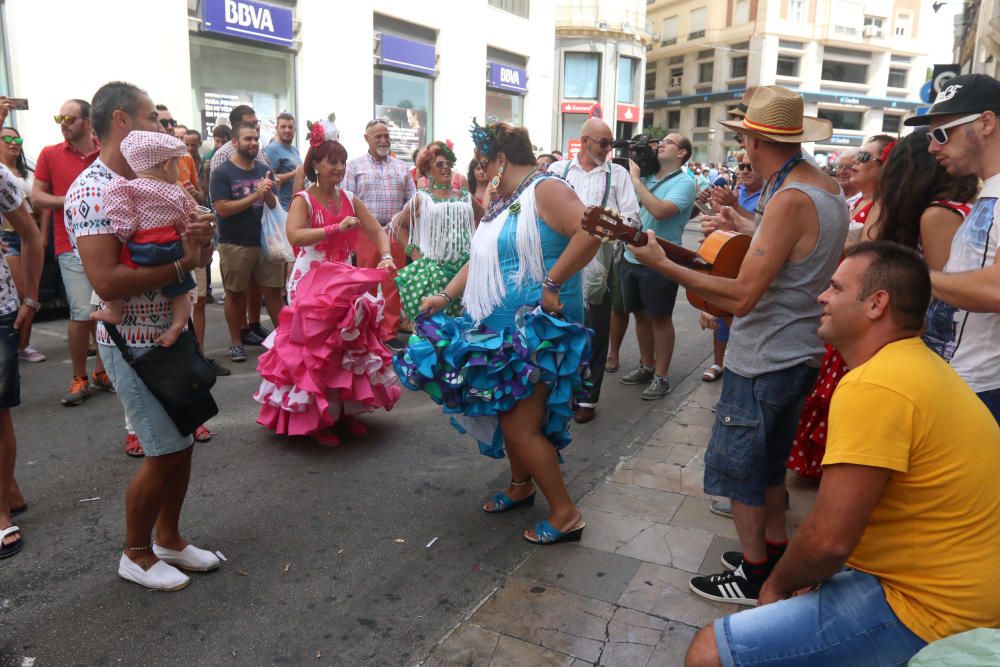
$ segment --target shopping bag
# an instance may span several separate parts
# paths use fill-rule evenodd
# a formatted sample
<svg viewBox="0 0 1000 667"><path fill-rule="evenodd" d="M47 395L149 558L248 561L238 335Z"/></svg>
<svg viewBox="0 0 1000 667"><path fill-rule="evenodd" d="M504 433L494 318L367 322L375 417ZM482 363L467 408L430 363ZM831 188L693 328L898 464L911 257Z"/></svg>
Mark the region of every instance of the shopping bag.
<svg viewBox="0 0 1000 667"><path fill-rule="evenodd" d="M285 232L285 226L287 218L287 214L279 203L269 209L265 202L263 209L263 214L261 224L261 246L265 259L274 263L288 263L296 261L294 254Z"/></svg>

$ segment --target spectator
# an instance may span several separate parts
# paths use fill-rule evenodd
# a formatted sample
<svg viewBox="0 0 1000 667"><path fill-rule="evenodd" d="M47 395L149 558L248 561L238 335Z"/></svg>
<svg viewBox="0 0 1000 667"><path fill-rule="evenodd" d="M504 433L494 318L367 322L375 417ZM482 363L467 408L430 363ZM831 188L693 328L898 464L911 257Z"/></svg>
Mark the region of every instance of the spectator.
<svg viewBox="0 0 1000 667"><path fill-rule="evenodd" d="M390 155L391 143L387 123L381 119L374 119L366 124L365 137L369 150L363 155L349 160L342 187L356 195L385 229L394 217L416 192L416 187L404 162ZM401 304L395 279L391 276L382 283L382 294L385 301L383 332L386 345L396 353L404 348L396 334L401 315ZM382 260L378 248L365 236L359 236L356 253L358 266L375 269ZM392 258L396 267L406 266L404 249L396 239L390 237Z"/></svg>
<svg viewBox="0 0 1000 667"><path fill-rule="evenodd" d="M536 157L536 169L541 173L548 171L552 164L556 162L555 157L551 154L542 154Z"/></svg>
<svg viewBox="0 0 1000 667"><path fill-rule="evenodd" d="M931 272L934 299L928 311L925 342L951 365L988 406L995 417L1000 419L1000 266L996 262L1000 226L994 224L1000 188L1000 123L1000 82L988 75L961 75L949 81L946 91L940 94L928 114L908 119L904 123L910 125L930 125L929 151L953 178L973 174L983 181L984 185L972 210L955 234L948 261L943 270Z"/></svg>
<svg viewBox="0 0 1000 667"><path fill-rule="evenodd" d="M903 665L927 643L974 628L1000 625L1000 586L991 568L982 566L1000 553L1000 487L1000 430L987 409L951 369L919 342L931 286L926 267L915 251L889 242L869 242L852 247L819 300L824 312L818 335L842 352L850 369L833 397L823 479L816 502L761 590L757 608L719 619L696 635L687 654L687 666L732 664L832 665L851 664ZM741 567L729 552L722 557L729 567Z"/></svg>
<svg viewBox="0 0 1000 667"><path fill-rule="evenodd" d="M625 310L635 315L637 336L640 350L640 364L638 368L622 377L619 382L628 385L649 384L640 396L645 400L655 400L666 396L671 390L667 377L674 347L675 332L672 317L678 289L677 283L642 265L630 247L625 252L621 268L621 279ZM689 139L678 133L671 133L658 142L658 157L660 168L656 174L642 179L638 165L630 161L631 180L641 205L640 218L643 230L651 230L664 239L679 244L697 194L696 184L682 169L692 149Z"/></svg>
<svg viewBox="0 0 1000 667"><path fill-rule="evenodd" d="M200 181L199 172L196 162L190 154L181 157L178 165L179 169L179 184L200 204L204 204L206 200L204 192L200 188ZM187 131L187 127L177 123L165 105L159 104L155 106L160 117L160 122L166 132L171 133L176 137L182 140Z"/></svg>
<svg viewBox="0 0 1000 667"><path fill-rule="evenodd" d="M14 127L3 127L0 131L0 164L6 166L20 190L22 198L29 213L40 228L43 252L51 218L49 212L32 207L30 201L31 189L34 173L28 166L23 152L23 139ZM24 281L25 277L22 269L21 250L21 238L5 215L2 226L2 239L6 246L5 259L18 294L25 295L38 291L37 283L31 291ZM19 329L19 360L34 363L45 361L47 356L30 345L31 323L29 322ZM0 100L0 127L7 112ZM36 276L40 278L40 271Z"/></svg>
<svg viewBox="0 0 1000 667"><path fill-rule="evenodd" d="M590 118L581 127L581 150L573 160L554 162L549 170L567 181L573 188L585 206L594 205L618 210L623 219L639 225L639 205L627 170L609 161L613 136L610 127L600 119ZM601 390L609 347L613 290L619 289L621 257L618 245L602 244L596 255L584 271L584 297L586 301L585 324L593 330L590 384L585 390L586 395L578 398L574 411L574 420L578 423L586 423L594 419Z"/></svg>
<svg viewBox="0 0 1000 667"><path fill-rule="evenodd" d="M195 164L197 173L200 175L203 162L201 154L202 136L197 130L189 129L182 139L186 147L188 152Z"/></svg>
<svg viewBox="0 0 1000 667"><path fill-rule="evenodd" d="M260 243L263 205L273 208L277 204L269 169L255 159L259 150L259 141L256 127L249 123L240 123L233 129L237 149L231 160L213 168L210 183L211 197L220 221L220 241L219 250L223 283L225 291L225 313L231 341L229 359L235 362L243 362L247 359L243 343L245 331L240 328L247 309L247 289L252 276L260 287L273 326L277 326L284 272L284 264L270 262L264 257Z"/></svg>
<svg viewBox="0 0 1000 667"><path fill-rule="evenodd" d="M97 332L101 355L113 375L119 398L130 422L134 425L147 457L131 479L125 498L126 538L118 569L119 576L153 590L177 590L186 586L190 579L173 566L203 572L219 567L219 559L210 551L199 549L185 540L180 531L179 520L191 473L192 437L180 434L170 417L125 360L101 323ZM131 130L162 132L156 109L147 94L131 84L116 82L103 85L93 98L94 128L101 142L101 155L74 183L67 197L67 213L82 262L101 299L125 299L123 324L117 326L133 357L145 354L169 324L170 301L160 292L160 287L178 280L174 264L133 268L120 264L122 246L104 213L103 191L115 176L132 174L120 151L120 143ZM208 260L213 234L212 224L204 217L189 224L183 241L184 255L179 267L185 272Z"/></svg>
<svg viewBox="0 0 1000 667"><path fill-rule="evenodd" d="M712 180L709 176L709 169L705 168L700 168L697 172L696 184L699 191L703 191L709 188L712 184Z"/></svg>
<svg viewBox="0 0 1000 667"><path fill-rule="evenodd" d="M0 261L0 338L2 342L0 370L0 559L12 556L23 548L25 542L21 531L13 522L13 516L28 509L23 494L14 476L17 444L10 409L20 404L20 380L18 366L19 329L29 326L40 305L38 301L38 284L43 258L42 240L37 226L23 200L22 189L6 166L0 165L0 211L22 240L22 269L26 291L19 294L12 286L6 262ZM5 100L0 100L0 107L4 107Z"/></svg>
<svg viewBox="0 0 1000 667"><path fill-rule="evenodd" d="M549 154L557 161L561 161L561 160L565 159L563 152L557 149L552 149Z"/></svg>
<svg viewBox="0 0 1000 667"><path fill-rule="evenodd" d="M489 182L486 177L479 160L473 158L468 166L467 180L471 194L484 208L488 208L490 199L489 195L490 189Z"/></svg>
<svg viewBox="0 0 1000 667"><path fill-rule="evenodd" d="M860 190L853 184L851 179L854 174L854 164L857 157L858 151L853 149L841 152L837 159L836 164L835 177L844 192L849 208L853 207L860 195Z"/></svg>
<svg viewBox="0 0 1000 667"><path fill-rule="evenodd" d="M89 380L87 374L87 361L89 340L94 329L94 323L90 318L92 288L83 267L70 242L64 217L65 196L70 186L81 172L98 157L99 147L92 135L91 108L89 103L83 100L73 99L63 104L56 118L64 137L63 143L43 148L37 159L31 201L37 207L51 209L54 246L69 307L68 339L72 373L71 383L61 399L62 405L75 406L80 404L88 397L90 384L101 390L115 391L99 356Z"/></svg>
<svg viewBox="0 0 1000 667"><path fill-rule="evenodd" d="M294 116L287 112L281 112L277 118L277 141L271 141L264 151L265 156L272 167L278 188L278 200L284 210L288 211L293 195L293 182L297 175L302 162L298 149L293 145L296 129Z"/></svg>

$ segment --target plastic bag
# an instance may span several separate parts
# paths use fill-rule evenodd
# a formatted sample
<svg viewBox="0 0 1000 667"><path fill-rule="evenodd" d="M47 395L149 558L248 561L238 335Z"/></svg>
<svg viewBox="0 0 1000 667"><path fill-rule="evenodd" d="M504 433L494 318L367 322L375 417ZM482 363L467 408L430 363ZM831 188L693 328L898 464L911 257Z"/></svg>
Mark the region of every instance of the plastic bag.
<svg viewBox="0 0 1000 667"><path fill-rule="evenodd" d="M993 667L1000 664L1000 631L994 629L980 628L955 635L933 642L920 651L909 663L909 667Z"/></svg>
<svg viewBox="0 0 1000 667"><path fill-rule="evenodd" d="M291 245L288 240L285 231L285 226L287 218L287 214L280 204L276 204L273 208L268 208L265 202L261 223L261 246L265 259L274 263L287 263L294 262L295 258Z"/></svg>

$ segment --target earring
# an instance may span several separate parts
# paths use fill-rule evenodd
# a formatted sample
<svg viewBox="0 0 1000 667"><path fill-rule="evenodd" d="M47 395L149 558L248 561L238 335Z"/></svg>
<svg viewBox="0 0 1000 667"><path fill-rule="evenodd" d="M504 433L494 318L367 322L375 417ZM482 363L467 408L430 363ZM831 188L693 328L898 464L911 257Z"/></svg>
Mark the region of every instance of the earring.
<svg viewBox="0 0 1000 667"><path fill-rule="evenodd" d="M500 165L498 172L493 178L490 182L490 186L494 189L498 188L501 178L503 174L505 165Z"/></svg>

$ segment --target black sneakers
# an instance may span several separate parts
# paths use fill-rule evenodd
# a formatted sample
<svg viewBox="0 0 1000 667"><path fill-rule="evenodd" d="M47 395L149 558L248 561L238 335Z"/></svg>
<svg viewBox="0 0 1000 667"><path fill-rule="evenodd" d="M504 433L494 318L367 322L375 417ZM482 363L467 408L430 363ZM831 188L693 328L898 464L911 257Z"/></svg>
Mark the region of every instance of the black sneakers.
<svg viewBox="0 0 1000 667"><path fill-rule="evenodd" d="M689 586L692 592L704 598L719 602L748 606L756 606L763 581L757 582L751 581L744 572L741 558L740 563L734 571L716 575L694 577L690 582Z"/></svg>
<svg viewBox="0 0 1000 667"><path fill-rule="evenodd" d="M735 571L743 563L743 552L737 551L729 551L724 552L720 560L724 568L729 571Z"/></svg>

